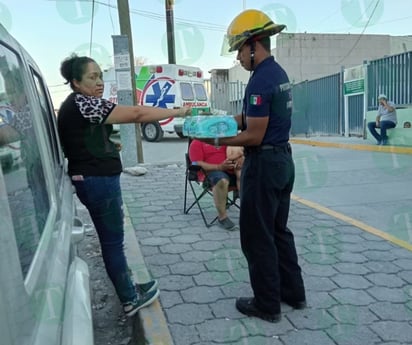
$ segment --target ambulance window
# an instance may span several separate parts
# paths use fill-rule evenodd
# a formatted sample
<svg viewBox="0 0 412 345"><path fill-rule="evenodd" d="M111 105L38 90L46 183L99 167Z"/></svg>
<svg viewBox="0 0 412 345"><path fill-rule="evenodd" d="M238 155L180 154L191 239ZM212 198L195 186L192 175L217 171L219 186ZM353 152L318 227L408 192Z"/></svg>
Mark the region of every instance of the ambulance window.
<svg viewBox="0 0 412 345"><path fill-rule="evenodd" d="M39 148L39 143L33 122L33 114L28 99L21 61L15 53L8 48L0 44L0 72L3 84L1 92L2 96L0 103L0 173L3 177L7 195L7 201L11 214L12 222L23 275L26 275L36 252L46 221L50 208L49 196Z"/></svg>
<svg viewBox="0 0 412 345"><path fill-rule="evenodd" d="M192 87L193 86L189 83L180 82L180 86L182 98L182 99L186 101L190 100L194 100L194 95Z"/></svg>
<svg viewBox="0 0 412 345"><path fill-rule="evenodd" d="M194 87L196 98L199 101L207 101L207 96L204 85L202 84L197 83L193 85L195 86Z"/></svg>

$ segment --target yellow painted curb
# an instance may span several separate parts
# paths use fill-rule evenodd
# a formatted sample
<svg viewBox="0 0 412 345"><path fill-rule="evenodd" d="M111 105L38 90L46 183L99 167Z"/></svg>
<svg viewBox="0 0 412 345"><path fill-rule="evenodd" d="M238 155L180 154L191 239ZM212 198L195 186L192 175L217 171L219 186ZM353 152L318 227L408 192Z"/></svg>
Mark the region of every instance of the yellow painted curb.
<svg viewBox="0 0 412 345"><path fill-rule="evenodd" d="M307 200L295 195L291 195L292 200L293 200L324 213L336 218L372 234L382 238L401 247L410 251L412 251L412 244L391 235L383 231L368 225L362 222L330 209L314 202Z"/></svg>
<svg viewBox="0 0 412 345"><path fill-rule="evenodd" d="M294 144L298 144L314 146L325 147L342 148L347 149L367 151L381 152L403 154L412 154L412 147L389 146L385 146L364 144L352 144L331 142L311 140L309 139L301 139L291 138L289 141Z"/></svg>
<svg viewBox="0 0 412 345"><path fill-rule="evenodd" d="M132 336L134 343L141 344L143 341L148 344L165 345L174 345L162 307L159 301L157 300L150 305L141 309L133 320L132 325ZM146 282L151 279L148 271L130 218L129 211L126 205L124 205L125 239L125 252L129 266L138 282Z"/></svg>

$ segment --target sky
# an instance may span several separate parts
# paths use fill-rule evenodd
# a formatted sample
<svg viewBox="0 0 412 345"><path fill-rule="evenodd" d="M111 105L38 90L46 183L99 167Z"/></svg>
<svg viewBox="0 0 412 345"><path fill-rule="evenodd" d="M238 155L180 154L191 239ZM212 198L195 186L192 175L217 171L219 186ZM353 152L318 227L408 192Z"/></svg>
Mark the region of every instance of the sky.
<svg viewBox="0 0 412 345"><path fill-rule="evenodd" d="M222 42L227 28L234 17L244 10L253 8L263 11L277 23L288 25L285 32L296 33L315 33L412 35L412 0L290 0L286 1L254 0L175 0L173 6L175 37L176 63L201 67L207 78L209 70L217 68L230 68L236 62L236 55L221 54ZM0 21L5 27L25 48L38 64L47 82L54 104L56 108L70 92L59 72L61 61L74 52L80 55L92 56L104 69L113 66L113 35L120 35L119 19L116 0L0 0ZM168 63L167 51L165 11L165 0L128 0L129 4L134 56L148 64Z"/></svg>

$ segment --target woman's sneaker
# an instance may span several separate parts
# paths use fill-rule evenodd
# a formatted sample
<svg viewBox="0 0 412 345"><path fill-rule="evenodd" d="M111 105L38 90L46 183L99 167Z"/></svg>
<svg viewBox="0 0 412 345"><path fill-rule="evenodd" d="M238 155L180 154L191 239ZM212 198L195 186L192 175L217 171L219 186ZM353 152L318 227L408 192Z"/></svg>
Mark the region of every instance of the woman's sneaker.
<svg viewBox="0 0 412 345"><path fill-rule="evenodd" d="M139 284L135 284L135 287L136 291L139 295L143 295L147 293L158 289L158 281L156 280L152 280L150 281L145 283Z"/></svg>
<svg viewBox="0 0 412 345"><path fill-rule="evenodd" d="M130 302L123 303L123 309L125 314L129 317L131 317L137 313L137 311L144 307L149 305L153 302L155 301L159 294L159 290L155 289L155 290L148 292L147 293L142 295L138 295L139 297L134 300Z"/></svg>

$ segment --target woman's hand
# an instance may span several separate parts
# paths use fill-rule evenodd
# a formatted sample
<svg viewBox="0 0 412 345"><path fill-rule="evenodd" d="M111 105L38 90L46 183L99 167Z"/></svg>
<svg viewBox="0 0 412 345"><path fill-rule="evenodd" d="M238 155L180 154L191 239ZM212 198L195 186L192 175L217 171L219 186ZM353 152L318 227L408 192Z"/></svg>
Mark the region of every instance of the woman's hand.
<svg viewBox="0 0 412 345"><path fill-rule="evenodd" d="M191 107L187 106L182 107L178 108L177 109L177 115L176 113L175 117L184 117L190 115L191 115Z"/></svg>

